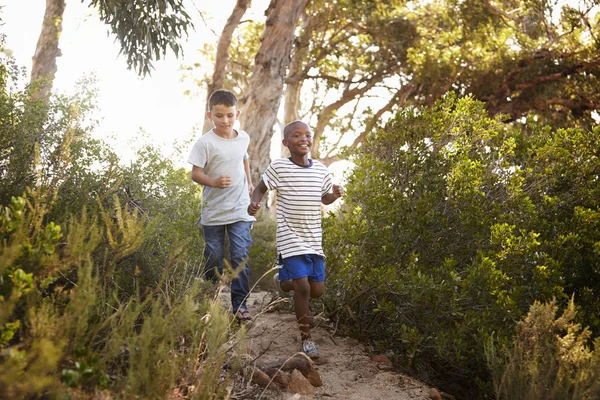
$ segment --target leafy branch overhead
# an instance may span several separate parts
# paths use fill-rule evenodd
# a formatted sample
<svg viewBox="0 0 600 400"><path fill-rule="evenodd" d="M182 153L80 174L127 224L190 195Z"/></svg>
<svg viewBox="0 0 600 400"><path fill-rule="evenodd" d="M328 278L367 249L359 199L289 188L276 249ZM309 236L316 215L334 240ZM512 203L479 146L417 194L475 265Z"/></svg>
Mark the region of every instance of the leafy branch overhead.
<svg viewBox="0 0 600 400"><path fill-rule="evenodd" d="M170 49L178 56L182 48L178 42L181 37L187 34L188 28L193 26L190 16L186 12L182 0L163 0L152 2L140 0L119 1L109 0L92 0L90 5L98 9L101 20L111 27L111 33L116 36L121 46L121 54L126 54L128 67L133 69L139 74L144 76L150 73L153 61L158 60Z"/></svg>

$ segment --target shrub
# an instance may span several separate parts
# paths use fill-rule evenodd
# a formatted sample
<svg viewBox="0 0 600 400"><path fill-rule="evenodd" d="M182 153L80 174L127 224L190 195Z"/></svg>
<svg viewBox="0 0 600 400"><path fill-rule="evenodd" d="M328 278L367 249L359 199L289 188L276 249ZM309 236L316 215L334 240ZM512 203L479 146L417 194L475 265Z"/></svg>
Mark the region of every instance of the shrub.
<svg viewBox="0 0 600 400"><path fill-rule="evenodd" d="M469 98L457 99L450 94L433 109L406 109L367 142L354 159L356 166L347 184L344 207L338 217L326 219L324 240L328 263L328 290L325 297L329 312L338 319L347 332L373 341L379 349L393 352L397 364L417 370L452 392L477 398L494 393L483 352L484 344L491 339L497 346L510 343L514 327L535 301L549 301L554 298L563 305L572 293L579 299L580 319L595 332L599 307L598 296L592 296L598 286L599 269L597 254L600 188L597 183L600 166L597 144L600 128L590 133L575 129L557 131L531 124L523 131L488 117L483 105Z"/></svg>
<svg viewBox="0 0 600 400"><path fill-rule="evenodd" d="M494 383L497 399L510 399L535 400L539 399L556 400L580 400L600 398L600 382L597 378L600 372L600 340L596 339L593 350L588 347L591 332L587 329L581 329L580 325L574 322L576 315L575 303L572 298L560 318L556 316L558 308L555 301L543 304L535 301L524 320L518 323L513 345L502 352L502 357L498 357L493 347L488 347L486 355L494 374Z"/></svg>
<svg viewBox="0 0 600 400"><path fill-rule="evenodd" d="M219 373L227 349L236 345L229 343L232 332L231 316L221 309L220 303L206 300L214 297L214 288L198 280L202 246L199 230L194 224L200 213L199 188L190 181L187 173L151 147L143 147L138 160L125 168L104 143L89 138L86 125L89 96L85 90L71 98L55 96L47 103L30 103L26 90L8 89L15 81L10 60L0 63L0 155L0 197L5 203L0 209L0 392L4 398L58 398L106 389L115 398L164 398L177 384L196 388L189 393L190 398L219 398L229 391L230 378ZM31 132L42 134L32 142Z"/></svg>
<svg viewBox="0 0 600 400"><path fill-rule="evenodd" d="M188 287L185 293L169 294L169 284L161 286L158 295L142 297L133 295L121 300L112 285L103 284L93 264L91 254L103 239L104 232L111 232L110 246L116 256L125 257L140 245L139 234L144 225L134 214L122 213L120 205L116 204L117 220L104 219L107 225L103 229L96 224L96 220L85 215L71 221L66 230L52 223L30 230L40 211L38 204L15 198L1 213L0 279L2 286L0 325L0 390L9 398L27 398L45 393L61 394L67 386L90 390L109 387L123 398L162 398L180 379L194 381L196 369L203 368L204 362L222 362L225 356L220 347L227 342L229 334L229 317L217 303L197 302L195 298L207 296L197 284ZM202 381L199 390L221 393L224 384L218 375ZM198 358L197 349L205 347L206 356ZM213 331L217 333L210 343L201 344L215 335ZM212 315L208 320L202 315ZM57 246L62 239L64 244Z"/></svg>
<svg viewBox="0 0 600 400"><path fill-rule="evenodd" d="M263 289L271 289L270 278L276 271L272 271L271 273L264 276L267 272L277 265L276 234L276 220L265 211L260 211L257 216L257 220L254 224L252 230L252 244L249 249L249 258L251 286L258 285L256 286Z"/></svg>

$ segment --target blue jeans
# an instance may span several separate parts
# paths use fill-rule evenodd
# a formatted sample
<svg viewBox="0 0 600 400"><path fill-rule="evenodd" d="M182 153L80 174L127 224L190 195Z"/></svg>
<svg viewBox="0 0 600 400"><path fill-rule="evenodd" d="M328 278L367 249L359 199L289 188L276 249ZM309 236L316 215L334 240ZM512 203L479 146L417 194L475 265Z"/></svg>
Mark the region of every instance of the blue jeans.
<svg viewBox="0 0 600 400"><path fill-rule="evenodd" d="M231 281L231 301L234 314L241 307L246 307L246 299L250 291L249 282L249 266L246 260L248 256L248 248L252 242L250 231L253 222L239 221L231 224L210 226L204 225L202 227L205 244L204 255L205 259L204 272L205 278L209 280L216 281L219 279L219 275L223 273L223 263L225 247L225 235L227 232L229 239L229 248L232 267L238 276Z"/></svg>

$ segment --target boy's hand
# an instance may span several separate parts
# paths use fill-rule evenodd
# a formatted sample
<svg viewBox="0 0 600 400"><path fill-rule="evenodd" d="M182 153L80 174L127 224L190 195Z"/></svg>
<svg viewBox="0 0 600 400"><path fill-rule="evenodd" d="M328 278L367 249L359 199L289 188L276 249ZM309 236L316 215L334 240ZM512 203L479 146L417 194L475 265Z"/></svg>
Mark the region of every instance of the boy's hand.
<svg viewBox="0 0 600 400"><path fill-rule="evenodd" d="M215 179L215 185L214 187L223 189L228 188L231 186L231 177L229 176L219 176L221 177Z"/></svg>
<svg viewBox="0 0 600 400"><path fill-rule="evenodd" d="M343 197L342 196L344 192L343 188L341 185L333 184L332 192L335 198L337 199L341 197Z"/></svg>
<svg viewBox="0 0 600 400"><path fill-rule="evenodd" d="M248 214L252 216L255 216L261 206L260 203L250 203L248 207Z"/></svg>
<svg viewBox="0 0 600 400"><path fill-rule="evenodd" d="M254 190L254 185L253 187L252 183L249 183L248 185L248 189L250 197L251 197Z"/></svg>

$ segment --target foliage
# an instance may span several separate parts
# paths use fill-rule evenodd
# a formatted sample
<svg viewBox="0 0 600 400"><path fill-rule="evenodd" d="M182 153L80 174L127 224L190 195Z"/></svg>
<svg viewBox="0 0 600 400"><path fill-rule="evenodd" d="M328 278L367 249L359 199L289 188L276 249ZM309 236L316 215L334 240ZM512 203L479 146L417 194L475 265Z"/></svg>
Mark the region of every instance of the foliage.
<svg viewBox="0 0 600 400"><path fill-rule="evenodd" d="M212 361L225 356L218 348L227 341L228 329L223 329L223 321L230 321L217 304L199 304L193 299L201 293L197 284L176 296L169 296L168 284L159 296L148 296L144 299L134 294L120 301L111 285L103 285L94 268L90 254L101 241L102 229L93 220L86 217L71 222L65 235L66 243L58 250L55 246L61 238L60 229L51 223L42 228L38 234L28 235L28 229L40 208L29 202L30 209L21 213L24 200L14 199L13 204L4 210L2 222L4 238L2 250L3 292L1 330L3 341L0 387L11 398L22 398L46 392L61 393L61 382L68 386L91 390L109 386L122 397L162 398L179 378L193 377L196 360L194 350L204 346L213 349ZM113 226L106 226L104 232L113 231L112 248L123 258L139 244L139 230L144 224L135 214L123 213L117 202L116 207L119 216ZM216 392L220 391L217 377L202 382ZM202 345L206 335L211 338L215 329L219 335L209 343ZM71 284L61 281L65 275L73 276ZM200 318L210 310L211 320ZM15 338L15 327L20 330Z"/></svg>
<svg viewBox="0 0 600 400"><path fill-rule="evenodd" d="M328 163L347 156L346 148L354 151L367 137L386 124L391 115L406 105L431 107L451 89L461 97L472 96L483 103L491 115L504 115L503 123L517 124L532 114L555 127L583 127L588 130L596 123L600 100L597 80L600 64L598 22L600 17L598 1L563 2L554 0L516 1L507 2L474 0L360 2L351 0L309 2L298 28L286 84L284 123L300 118L310 123L315 133L312 156ZM233 45L227 68L227 87L245 89L247 76L236 71L249 71L248 62L256 55L258 33L255 25L239 27L237 43ZM205 63L198 62L196 68L204 67ZM206 81L196 80L200 86Z"/></svg>
<svg viewBox="0 0 600 400"><path fill-rule="evenodd" d="M581 399L595 399L600 397L600 383L597 378L600 370L600 341L597 337L594 343L594 350L588 347L591 332L574 322L577 312L572 298L561 316L556 318L558 307L555 302L542 304L535 302L524 320L519 322L513 346L505 350L504 359L500 359L493 348L488 348L486 355L495 374L496 399L513 399L517 398L525 400L544 399L552 400Z"/></svg>
<svg viewBox="0 0 600 400"><path fill-rule="evenodd" d="M172 159L165 157L156 147L144 146L138 151L136 159L122 171L122 181L118 194L122 201L126 201L129 209L138 211L148 223L146 230L146 239L138 251L133 253L128 259L120 263L115 277L120 287L130 290L137 286L146 290L152 289L164 278L164 274L172 275L175 269L182 261L192 270L198 271L203 261L203 242L200 229L195 225L199 218L202 203L200 187L192 182L187 171L176 166Z"/></svg>
<svg viewBox="0 0 600 400"><path fill-rule="evenodd" d="M570 126L582 124L588 127L593 125L592 111L598 108L599 97L596 88L599 53L597 30L598 25L597 2L585 0L573 4L549 0L503 2L450 0L437 3L419 2L409 19L417 25L419 39L409 51L407 73L414 73L414 80L419 89L415 94L415 104L433 105L449 88L465 95L472 94L477 100L484 101L490 114L506 113L511 121L531 113L539 115L555 126Z"/></svg>
<svg viewBox="0 0 600 400"><path fill-rule="evenodd" d="M249 248L249 258L251 286L256 285L264 290L272 287L269 277L276 272L271 272L268 276L264 276L266 273L277 265L276 234L276 221L267 211L261 211L256 216L257 220L254 224L252 230L252 244Z"/></svg>
<svg viewBox="0 0 600 400"><path fill-rule="evenodd" d="M13 193L22 194L27 186L35 182L36 174L32 167L34 158L39 156L40 147L35 147L33 135L37 132L40 136L39 140L48 145L48 138L52 138L57 129L55 124L49 123L44 131L40 129L46 119L46 108L43 102L30 99L29 91L18 90L18 82L25 78L25 70L17 66L13 59L4 53L4 35L0 35L0 85L2 89L0 97L0 170L0 198L1 204L8 204ZM55 115L56 109L52 109L48 114ZM49 150L54 146L48 146Z"/></svg>
<svg viewBox="0 0 600 400"><path fill-rule="evenodd" d="M510 342L514 324L523 317L534 301L549 301L554 297L562 305L573 293L578 300L581 322L590 326L596 336L600 331L597 316L600 309L597 294L599 272L597 253L599 198L597 182L600 164L597 152L600 130L553 129L531 123L527 131L510 129L498 120L489 118L483 104L468 98L458 99L450 94L432 110L407 108L366 144L355 158L356 166L348 182L341 218L327 220L324 239L329 268L327 307L354 334L374 341L379 348L394 351L396 363L422 371L455 393L468 388L480 394L493 392L483 354L484 344L491 340L501 346Z"/></svg>
<svg viewBox="0 0 600 400"><path fill-rule="evenodd" d="M195 225L201 204L198 187L191 182L187 173L152 147L141 148L138 159L123 167L107 144L89 137L88 112L93 105L93 93L83 89L74 97L54 96L40 111L42 117L25 110L29 95L15 84L18 77L9 69L10 62L0 64L4 86L0 87L0 125L3 129L0 192L5 203L0 209L0 392L7 398L56 398L81 392L82 396L100 390L108 391L116 398L162 398L178 384L196 388L189 393L191 398L219 398L229 391L229 378L220 375L214 365L223 363L228 349L235 348L237 342L229 342L233 332L231 317L214 297L214 288L199 280L202 246L199 230ZM43 129L34 158L22 162L18 150L28 138L19 136L33 124ZM34 167L24 181L17 172L32 161Z"/></svg>
<svg viewBox="0 0 600 400"><path fill-rule="evenodd" d="M153 60L159 60L169 48L178 56L181 48L177 41L182 36L187 33L188 27L192 26L191 18L186 11L182 0L166 0L155 2L149 2L137 0L118 1L118 2L102 0L89 0L91 6L97 8L101 21L110 26L112 32L120 42L121 52L127 56L128 67L135 69L138 74L143 75L150 74Z"/></svg>

